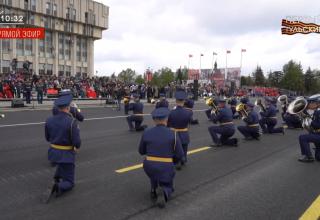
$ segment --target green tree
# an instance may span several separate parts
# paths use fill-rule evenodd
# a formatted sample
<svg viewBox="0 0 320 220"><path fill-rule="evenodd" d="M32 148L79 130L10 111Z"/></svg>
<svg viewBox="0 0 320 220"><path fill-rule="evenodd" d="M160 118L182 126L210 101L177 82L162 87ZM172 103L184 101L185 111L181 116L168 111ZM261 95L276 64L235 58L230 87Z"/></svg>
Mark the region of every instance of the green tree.
<svg viewBox="0 0 320 220"><path fill-rule="evenodd" d="M116 79L116 77L115 73L112 73L111 78L112 80Z"/></svg>
<svg viewBox="0 0 320 220"><path fill-rule="evenodd" d="M306 93L311 94L314 92L318 92L317 91L319 87L316 85L318 85L318 81L316 75L315 76L315 71L312 71L310 66L304 75L304 87L306 91Z"/></svg>
<svg viewBox="0 0 320 220"><path fill-rule="evenodd" d="M265 84L265 78L262 70L260 66L257 66L256 70L254 71L252 75L253 75L254 80L254 84L258 86L264 86Z"/></svg>
<svg viewBox="0 0 320 220"><path fill-rule="evenodd" d="M303 73L302 69L301 64L296 63L292 60L291 59L288 63L283 66L283 70L284 76L281 83L285 89L293 90L294 91L303 92L304 90L304 80Z"/></svg>
<svg viewBox="0 0 320 220"><path fill-rule="evenodd" d="M125 69L127 70L123 70L118 74L118 78L124 82L127 83L133 82L135 78L136 74L135 71L129 68Z"/></svg>
<svg viewBox="0 0 320 220"><path fill-rule="evenodd" d="M142 75L138 75L135 79L135 83L139 84L143 84L145 81Z"/></svg>
<svg viewBox="0 0 320 220"><path fill-rule="evenodd" d="M268 84L272 87L282 88L281 87L281 83L284 75L282 71L277 71L271 72L271 70L268 76Z"/></svg>
<svg viewBox="0 0 320 220"><path fill-rule="evenodd" d="M157 71L156 72L158 77L158 81L156 81L156 85L160 87L166 86L169 83L173 82L175 80L175 76L173 71L169 68L167 67L165 67L161 69Z"/></svg>
<svg viewBox="0 0 320 220"><path fill-rule="evenodd" d="M241 76L241 80L240 78L241 82L241 86L250 86L254 85L254 84L253 80L251 76Z"/></svg>
<svg viewBox="0 0 320 220"><path fill-rule="evenodd" d="M248 86L247 77L245 76L241 76L240 82L241 84L241 86Z"/></svg>
<svg viewBox="0 0 320 220"><path fill-rule="evenodd" d="M160 80L159 73L158 72L154 72L152 77L151 84L151 85L156 86L160 86Z"/></svg>

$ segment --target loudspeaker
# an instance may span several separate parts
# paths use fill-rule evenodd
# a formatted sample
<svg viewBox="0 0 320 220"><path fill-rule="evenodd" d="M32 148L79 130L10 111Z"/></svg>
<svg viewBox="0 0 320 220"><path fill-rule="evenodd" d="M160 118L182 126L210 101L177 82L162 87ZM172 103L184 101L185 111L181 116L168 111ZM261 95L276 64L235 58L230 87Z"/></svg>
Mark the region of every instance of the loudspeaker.
<svg viewBox="0 0 320 220"><path fill-rule="evenodd" d="M193 91L194 96L194 100L198 100L198 93L199 85L198 80L194 80Z"/></svg>
<svg viewBox="0 0 320 220"><path fill-rule="evenodd" d="M13 108L15 108L24 107L24 103L23 99L15 98L17 99L12 99L11 106Z"/></svg>

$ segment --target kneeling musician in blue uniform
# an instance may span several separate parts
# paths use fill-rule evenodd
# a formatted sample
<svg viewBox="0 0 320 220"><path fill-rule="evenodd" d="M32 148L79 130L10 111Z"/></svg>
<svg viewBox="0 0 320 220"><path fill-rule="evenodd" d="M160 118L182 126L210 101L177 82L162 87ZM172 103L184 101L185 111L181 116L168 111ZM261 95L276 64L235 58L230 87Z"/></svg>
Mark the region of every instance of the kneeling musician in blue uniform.
<svg viewBox="0 0 320 220"><path fill-rule="evenodd" d="M55 101L55 105L58 109L58 113L55 115L48 118L45 124L45 137L48 142L50 142L50 147L48 151L48 160L56 166L56 171L54 177L54 184L52 188L51 193L47 201L48 202L52 195L60 196L63 193L70 190L74 187L75 159L75 155L81 144L80 133L77 122L73 117L70 112L70 104L72 100L72 95L65 95L60 97Z"/></svg>
<svg viewBox="0 0 320 220"><path fill-rule="evenodd" d="M173 184L175 173L174 161L177 162L181 160L184 156L184 154L178 133L167 128L167 119L170 111L165 106L154 110L151 115L156 125L155 127L145 130L142 136L139 147L139 153L142 155L147 155L143 163L143 167L145 172L150 179L151 187L151 196L152 200L157 201L158 207L163 208L173 192L174 191Z"/></svg>

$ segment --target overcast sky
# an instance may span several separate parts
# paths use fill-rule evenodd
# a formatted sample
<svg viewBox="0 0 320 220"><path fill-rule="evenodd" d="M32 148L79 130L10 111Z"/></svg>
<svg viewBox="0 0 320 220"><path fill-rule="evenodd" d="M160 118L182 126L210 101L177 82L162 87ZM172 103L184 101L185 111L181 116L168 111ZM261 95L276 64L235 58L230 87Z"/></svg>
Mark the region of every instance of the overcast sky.
<svg viewBox="0 0 320 220"><path fill-rule="evenodd" d="M281 70L283 65L291 59L301 63L305 70L308 66L315 68L320 68L320 34L314 34L304 35L298 34L290 36L281 34L281 19L291 16L319 16L320 25L320 0L314 0L222 0L112 0L96 0L110 6L109 23L109 29L103 32L103 39L95 41L95 69L99 75L110 75L114 72L119 73L122 69L131 68L142 74L149 66L153 71L165 66L175 69L188 65L188 53L194 56L190 61L190 68L200 68L200 53L205 54L202 58L202 68L212 68L212 51L219 53L216 57L219 69L226 66L226 50L232 50L228 56L228 67L240 67L240 52L242 47L248 51L243 53L242 74L249 75L257 65L261 66L265 73L271 70Z"/></svg>

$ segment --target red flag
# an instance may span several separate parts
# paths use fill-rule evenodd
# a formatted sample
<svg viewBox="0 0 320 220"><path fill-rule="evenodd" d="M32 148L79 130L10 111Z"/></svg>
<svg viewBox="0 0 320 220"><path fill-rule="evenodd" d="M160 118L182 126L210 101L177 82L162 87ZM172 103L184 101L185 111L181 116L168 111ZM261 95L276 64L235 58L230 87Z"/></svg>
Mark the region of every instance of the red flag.
<svg viewBox="0 0 320 220"><path fill-rule="evenodd" d="M189 54L189 58L192 58L194 56L191 54Z"/></svg>
<svg viewBox="0 0 320 220"><path fill-rule="evenodd" d="M201 53L200 56L204 56L205 55Z"/></svg>
<svg viewBox="0 0 320 220"><path fill-rule="evenodd" d="M229 50L226 51L227 55L228 54L232 52Z"/></svg>
<svg viewBox="0 0 320 220"><path fill-rule="evenodd" d="M241 49L241 52L246 52L246 49Z"/></svg>

